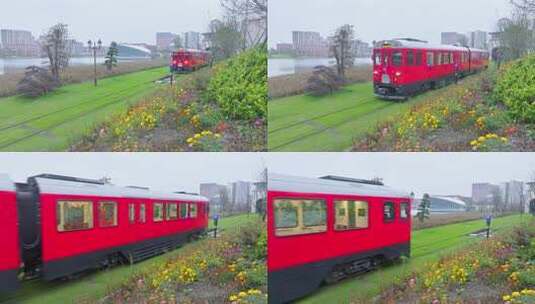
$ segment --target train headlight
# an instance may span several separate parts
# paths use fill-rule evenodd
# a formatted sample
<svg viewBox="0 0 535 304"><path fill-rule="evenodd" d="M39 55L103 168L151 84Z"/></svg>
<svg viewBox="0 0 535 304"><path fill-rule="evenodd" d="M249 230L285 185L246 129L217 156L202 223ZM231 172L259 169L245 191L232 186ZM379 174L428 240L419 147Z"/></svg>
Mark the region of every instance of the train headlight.
<svg viewBox="0 0 535 304"><path fill-rule="evenodd" d="M380 73L378 71L374 71L373 73L374 75L378 75Z"/></svg>
<svg viewBox="0 0 535 304"><path fill-rule="evenodd" d="M395 75L396 77L400 77L402 73L400 72L396 72Z"/></svg>

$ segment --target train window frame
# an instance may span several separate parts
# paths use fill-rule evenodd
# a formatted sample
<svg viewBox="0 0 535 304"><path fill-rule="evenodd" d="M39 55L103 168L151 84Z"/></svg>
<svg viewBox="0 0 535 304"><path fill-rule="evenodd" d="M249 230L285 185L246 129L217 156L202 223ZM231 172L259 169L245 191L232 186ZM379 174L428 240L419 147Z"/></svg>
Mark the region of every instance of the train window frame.
<svg viewBox="0 0 535 304"><path fill-rule="evenodd" d="M166 203L165 209L166 207L165 217L167 221L174 221L178 220L179 211L178 210L178 205L177 203L169 202L170 203ZM171 207L174 206L175 208L174 212L174 216L171 216L172 212Z"/></svg>
<svg viewBox="0 0 535 304"><path fill-rule="evenodd" d="M139 217L138 222L143 224L146 223L146 205L145 203L141 203L139 209Z"/></svg>
<svg viewBox="0 0 535 304"><path fill-rule="evenodd" d="M336 232L341 232L359 230L364 230L370 228L370 206L369 202L364 200L348 199L333 199L334 211L334 215L333 230ZM354 227L342 228L338 228L337 224L338 218L338 203L345 203L343 202L360 203L366 203L366 209L358 208L354 207L356 213L360 213L361 209L366 211L366 227ZM361 217L360 215L356 215L355 224L357 224L356 217ZM345 208L346 212L347 212L348 208Z"/></svg>
<svg viewBox="0 0 535 304"><path fill-rule="evenodd" d="M160 223L164 221L165 215L165 211L164 213L165 208L165 204L162 202L154 202L152 206L152 212L153 210L152 218L154 223ZM157 219L156 214L156 208L157 206L159 210L161 206L161 217L160 215Z"/></svg>
<svg viewBox="0 0 535 304"><path fill-rule="evenodd" d="M128 213L129 223L131 224L135 224L136 222L136 207L134 203L129 203L128 206Z"/></svg>
<svg viewBox="0 0 535 304"><path fill-rule="evenodd" d="M327 200L320 198L301 198L293 197L283 198L279 198L273 199L274 227L275 231L274 235L277 237L291 237L309 235L320 234L328 232L328 207ZM301 210L301 216L299 216L299 210L296 210L296 225L279 228L277 227L277 223L276 204L283 202L287 202L290 201L298 201L302 202L306 201L311 202L321 202L324 207L324 225L305 225L304 220L303 210Z"/></svg>
<svg viewBox="0 0 535 304"><path fill-rule="evenodd" d="M180 203L179 206L179 219L188 219L189 217L189 204L187 203ZM185 210L185 213L183 213L183 210Z"/></svg>
<svg viewBox="0 0 535 304"><path fill-rule="evenodd" d="M403 66L404 57L403 55L403 51L399 50L395 50L394 52L393 50L391 56L392 66L396 67L400 67ZM397 55L399 55L399 62L397 62Z"/></svg>
<svg viewBox="0 0 535 304"><path fill-rule="evenodd" d="M97 215L98 227L101 228L111 228L118 227L119 225L119 217L118 213L119 213L118 203L115 201L100 201L98 202L97 211ZM103 206L107 206L105 205L113 205L114 209L114 219L112 223L110 224L103 222L103 218L101 217L102 211Z"/></svg>
<svg viewBox="0 0 535 304"><path fill-rule="evenodd" d="M382 210L383 216L383 221L386 223L391 223L395 221L396 213L395 203L390 201L387 201L383 202L383 212ZM392 206L392 213L391 211L392 216L389 218L386 217L385 208L388 205Z"/></svg>
<svg viewBox="0 0 535 304"><path fill-rule="evenodd" d="M381 52L379 51L375 51L377 52L374 52L373 58L373 62L375 66L380 65L381 65L382 62L381 57Z"/></svg>
<svg viewBox="0 0 535 304"><path fill-rule="evenodd" d="M399 217L400 219L405 221L409 219L411 215L410 213L411 211L410 207L410 203L408 202L402 202L398 205L400 205L399 210ZM403 210L407 211L404 217L403 215ZM405 208L403 207L406 206Z"/></svg>
<svg viewBox="0 0 535 304"><path fill-rule="evenodd" d="M85 231L94 229L95 225L95 218L94 205L93 201L85 200L77 200L66 199L62 200L56 200L56 231L60 233L64 233L80 231ZM90 213L89 221L88 219L87 223L87 227L82 228L64 229L65 221L63 221L63 228L60 228L60 222L58 223L62 219L59 214L61 214L60 210L58 210L62 204L72 204L77 202L78 204L83 203L87 204L89 208L87 209Z"/></svg>
<svg viewBox="0 0 535 304"><path fill-rule="evenodd" d="M196 203L189 203L189 208L188 206L189 212L189 218L190 218L194 219L198 217L198 207Z"/></svg>

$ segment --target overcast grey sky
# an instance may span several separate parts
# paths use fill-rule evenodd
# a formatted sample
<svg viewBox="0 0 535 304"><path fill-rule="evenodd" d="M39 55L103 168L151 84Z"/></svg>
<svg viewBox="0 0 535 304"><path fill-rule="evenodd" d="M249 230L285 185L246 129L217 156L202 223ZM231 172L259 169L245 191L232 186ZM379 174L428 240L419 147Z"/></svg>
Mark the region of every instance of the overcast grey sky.
<svg viewBox="0 0 535 304"><path fill-rule="evenodd" d="M222 13L219 0L76 0L23 0L19 1L7 0L2 0L0 6L0 28L31 30L36 37L42 34L51 26L59 22L68 24L73 37L84 42L90 39L102 39L106 45L113 40L119 42L142 42L155 44L155 33L160 31L180 33L192 30L200 32L206 31L210 21L215 18L219 18Z"/></svg>
<svg viewBox="0 0 535 304"><path fill-rule="evenodd" d="M498 19L509 15L510 11L509 0L454 0L440 1L418 0L274 0L269 0L269 45L273 46L279 42L291 42L291 30L319 31L324 36L330 35L338 26L349 23L355 26L357 37L367 42L400 37L410 37L422 39L435 43L440 43L440 32L450 31L465 32L476 30L492 31Z"/></svg>
<svg viewBox="0 0 535 304"><path fill-rule="evenodd" d="M169 192L176 191L199 192L199 183L214 182L225 184L239 180L246 181L255 181L265 167L262 159L262 155L258 153L0 153L0 173L8 173L13 180L21 182L26 180L30 176L44 173L48 173L98 179L104 176L111 177L114 184L125 186L129 185L150 187L151 189Z"/></svg>
<svg viewBox="0 0 535 304"><path fill-rule="evenodd" d="M515 179L525 181L529 180L535 171L535 153L400 153L296 153L272 153L265 156L270 172L308 177L318 177L326 175L335 175L367 179L380 176L388 186L409 192L414 191L418 197L427 193L438 195L471 195L471 183L476 182L485 182L498 183Z"/></svg>

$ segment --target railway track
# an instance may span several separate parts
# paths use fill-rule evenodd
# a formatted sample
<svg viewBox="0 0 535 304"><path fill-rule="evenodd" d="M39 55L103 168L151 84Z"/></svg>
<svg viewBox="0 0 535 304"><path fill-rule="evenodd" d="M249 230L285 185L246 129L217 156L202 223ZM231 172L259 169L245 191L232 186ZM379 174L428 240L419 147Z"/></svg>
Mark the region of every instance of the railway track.
<svg viewBox="0 0 535 304"><path fill-rule="evenodd" d="M18 136L15 138L4 142L0 142L0 150L5 150L12 146L48 132L52 130L66 125L77 120L106 109L114 105L128 103L128 100L135 96L140 95L146 90L146 85L154 83L154 80L150 80L136 83L122 89L106 94L90 97L85 101L72 106L69 106L34 117L29 118L4 126L0 127L0 136L2 136L2 132L10 131L38 121L64 113L74 109L83 107L94 103L99 99L113 99L109 102L103 103L75 115L69 115L67 119L62 120L59 122L44 128L38 128L38 130L22 136ZM124 93L132 92L128 94Z"/></svg>

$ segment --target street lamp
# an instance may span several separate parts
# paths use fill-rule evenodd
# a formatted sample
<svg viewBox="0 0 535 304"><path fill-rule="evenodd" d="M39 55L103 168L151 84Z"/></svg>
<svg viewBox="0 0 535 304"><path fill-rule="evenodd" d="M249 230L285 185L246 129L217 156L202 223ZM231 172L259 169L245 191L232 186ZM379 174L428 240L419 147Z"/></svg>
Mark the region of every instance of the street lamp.
<svg viewBox="0 0 535 304"><path fill-rule="evenodd" d="M98 42L96 42L89 40L88 43L88 49L93 51L94 63L94 82L95 88L97 85L97 59L96 61L97 55L97 50L100 50L102 47L102 42L99 38Z"/></svg>

